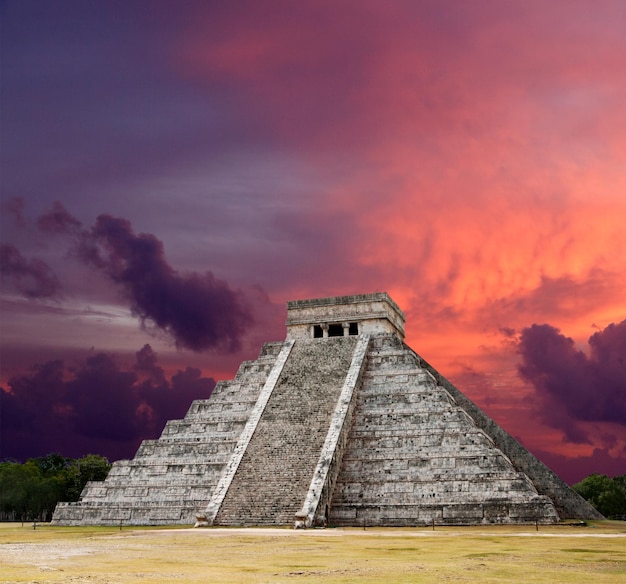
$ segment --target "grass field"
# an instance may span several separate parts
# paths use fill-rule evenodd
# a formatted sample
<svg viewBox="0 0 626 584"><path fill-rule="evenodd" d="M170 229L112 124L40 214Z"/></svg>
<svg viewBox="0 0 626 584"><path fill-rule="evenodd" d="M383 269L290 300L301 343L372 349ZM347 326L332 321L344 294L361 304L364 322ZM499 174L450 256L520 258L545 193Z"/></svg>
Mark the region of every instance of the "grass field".
<svg viewBox="0 0 626 584"><path fill-rule="evenodd" d="M595 522L586 527L556 526L495 527L388 529L334 529L297 531L286 529L190 529L57 527L29 524L0 524L0 583L109 583L168 582L253 583L384 583L463 582L626 583L626 522Z"/></svg>

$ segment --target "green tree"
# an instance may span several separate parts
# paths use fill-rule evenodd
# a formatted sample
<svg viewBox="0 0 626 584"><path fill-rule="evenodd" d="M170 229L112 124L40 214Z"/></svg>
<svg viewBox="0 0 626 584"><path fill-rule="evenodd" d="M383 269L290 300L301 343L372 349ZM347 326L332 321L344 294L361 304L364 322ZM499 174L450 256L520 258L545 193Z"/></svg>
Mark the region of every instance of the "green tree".
<svg viewBox="0 0 626 584"><path fill-rule="evenodd" d="M17 463L3 463L0 468L0 503L3 513L3 517L12 520L19 520L40 519L50 505L55 504L53 500L61 494L58 482L53 481L48 483L37 464L31 460L23 464Z"/></svg>
<svg viewBox="0 0 626 584"><path fill-rule="evenodd" d="M573 486L574 490L593 505L598 511L608 518L621 518L626 516L626 476L616 477L612 479L605 475L597 474L592 474Z"/></svg>
<svg viewBox="0 0 626 584"><path fill-rule="evenodd" d="M57 476L63 472L72 462L72 458L66 458L57 453L51 453L44 457L41 457L30 459L26 462L30 462L36 465L40 470L43 475L48 477L53 476Z"/></svg>
<svg viewBox="0 0 626 584"><path fill-rule="evenodd" d="M79 459L66 458L55 453L39 458L29 459L26 463L6 462L0 463L0 520L34 520L45 521L50 520L56 504L60 501L77 501L86 483L91 480L105 480L111 466L106 458L92 454Z"/></svg>
<svg viewBox="0 0 626 584"><path fill-rule="evenodd" d="M66 470L65 477L65 489L62 500L67 501L77 501L86 483L90 481L101 481L106 478L111 467L111 463L104 457L94 454L90 454L80 459L74 460Z"/></svg>

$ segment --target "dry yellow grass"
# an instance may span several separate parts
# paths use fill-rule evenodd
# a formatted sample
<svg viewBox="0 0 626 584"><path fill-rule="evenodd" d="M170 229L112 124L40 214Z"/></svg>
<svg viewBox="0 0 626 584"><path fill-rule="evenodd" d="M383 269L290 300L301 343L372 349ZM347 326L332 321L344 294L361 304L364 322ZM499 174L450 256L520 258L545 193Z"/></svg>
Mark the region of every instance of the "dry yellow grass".
<svg viewBox="0 0 626 584"><path fill-rule="evenodd" d="M588 527L540 526L538 533L534 527L486 527L422 529L335 529L304 531L281 529L240 530L236 529L160 529L64 528L39 525L34 531L32 524L0 524L0 581L4 583L81 583L196 582L257 584L262 583L414 583L447 581L466 582L614 583L626 582L626 525L622 522L601 522Z"/></svg>

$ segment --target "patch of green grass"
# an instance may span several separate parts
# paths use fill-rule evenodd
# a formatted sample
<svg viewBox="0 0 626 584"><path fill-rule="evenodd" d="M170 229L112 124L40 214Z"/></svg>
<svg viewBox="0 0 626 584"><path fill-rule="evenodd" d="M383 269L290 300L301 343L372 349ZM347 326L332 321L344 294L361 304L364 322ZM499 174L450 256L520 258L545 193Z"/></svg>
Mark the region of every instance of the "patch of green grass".
<svg viewBox="0 0 626 584"><path fill-rule="evenodd" d="M603 553L603 551L601 550L588 549L578 548L570 548L562 550L566 552L579 553Z"/></svg>

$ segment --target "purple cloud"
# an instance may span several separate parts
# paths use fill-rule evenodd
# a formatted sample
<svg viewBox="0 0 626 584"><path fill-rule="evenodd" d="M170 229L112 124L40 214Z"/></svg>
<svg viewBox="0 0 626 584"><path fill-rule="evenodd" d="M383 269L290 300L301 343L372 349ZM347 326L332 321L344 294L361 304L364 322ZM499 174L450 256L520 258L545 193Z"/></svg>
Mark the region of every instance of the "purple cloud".
<svg viewBox="0 0 626 584"><path fill-rule="evenodd" d="M240 348L242 336L253 320L240 292L231 289L228 283L215 277L210 271L181 274L166 262L163 243L152 234L135 234L128 220L101 214L92 229L83 229L80 222L67 211L61 203L55 202L53 209L38 218L38 229L50 233L68 233L76 238L74 252L81 261L101 271L122 289L124 296L130 301L131 309L145 327L155 326L173 337L177 346L197 351L212 349L234 352Z"/></svg>
<svg viewBox="0 0 626 584"><path fill-rule="evenodd" d="M607 474L612 477L624 474L624 461L626 458L626 448L613 455L605 448L596 448L590 455L576 456L566 456L545 450L533 450L533 454L548 466L553 469L559 469L558 475L570 485L577 483L582 480L587 476L593 473L598 473Z"/></svg>
<svg viewBox="0 0 626 584"><path fill-rule="evenodd" d="M211 272L180 274L165 261L163 243L151 234L134 234L129 221L101 214L90 233L95 249L85 239L82 244L83 259L100 269L113 281L119 285L131 302L131 309L141 320L144 325L149 321L172 335L179 346L198 351L210 348L220 348L230 352L240 348L240 339L252 319L239 294L231 289L227 283L216 278Z"/></svg>
<svg viewBox="0 0 626 584"><path fill-rule="evenodd" d="M72 231L77 231L81 227L81 222L70 214L59 201L55 201L50 211L40 216L37 221L38 228L44 232L53 233L66 233Z"/></svg>
<svg viewBox="0 0 626 584"><path fill-rule="evenodd" d="M66 367L62 361L56 360L35 366L31 372L13 377L8 382L9 389L0 388L2 400L2 448L0 459L12 457L19 459L42 455L55 450L71 456L79 456L95 451L112 459L132 456L142 439L157 437L168 419L183 417L193 399L208 398L215 384L214 379L203 377L198 369L188 368L173 375L169 381L157 363L157 356L147 344L136 355L136 365L130 368L120 367L112 356L101 353L90 356L74 368Z"/></svg>
<svg viewBox="0 0 626 584"><path fill-rule="evenodd" d="M573 339L566 337L557 329L547 324L540 325L534 324L522 331L518 348L522 358L522 364L517 368L521 377L533 385L538 396L544 402L543 415L552 426L564 430L568 440L574 442L588 441L586 434L576 422L610 422L626 426L626 319L618 324L612 324L589 338L590 352L589 356L576 348Z"/></svg>
<svg viewBox="0 0 626 584"><path fill-rule="evenodd" d="M0 272L4 278L12 281L18 291L23 295L31 299L44 298L50 298L58 296L62 288L58 279L49 266L43 260L36 258L28 259L23 256L16 246L9 244L0 244Z"/></svg>

